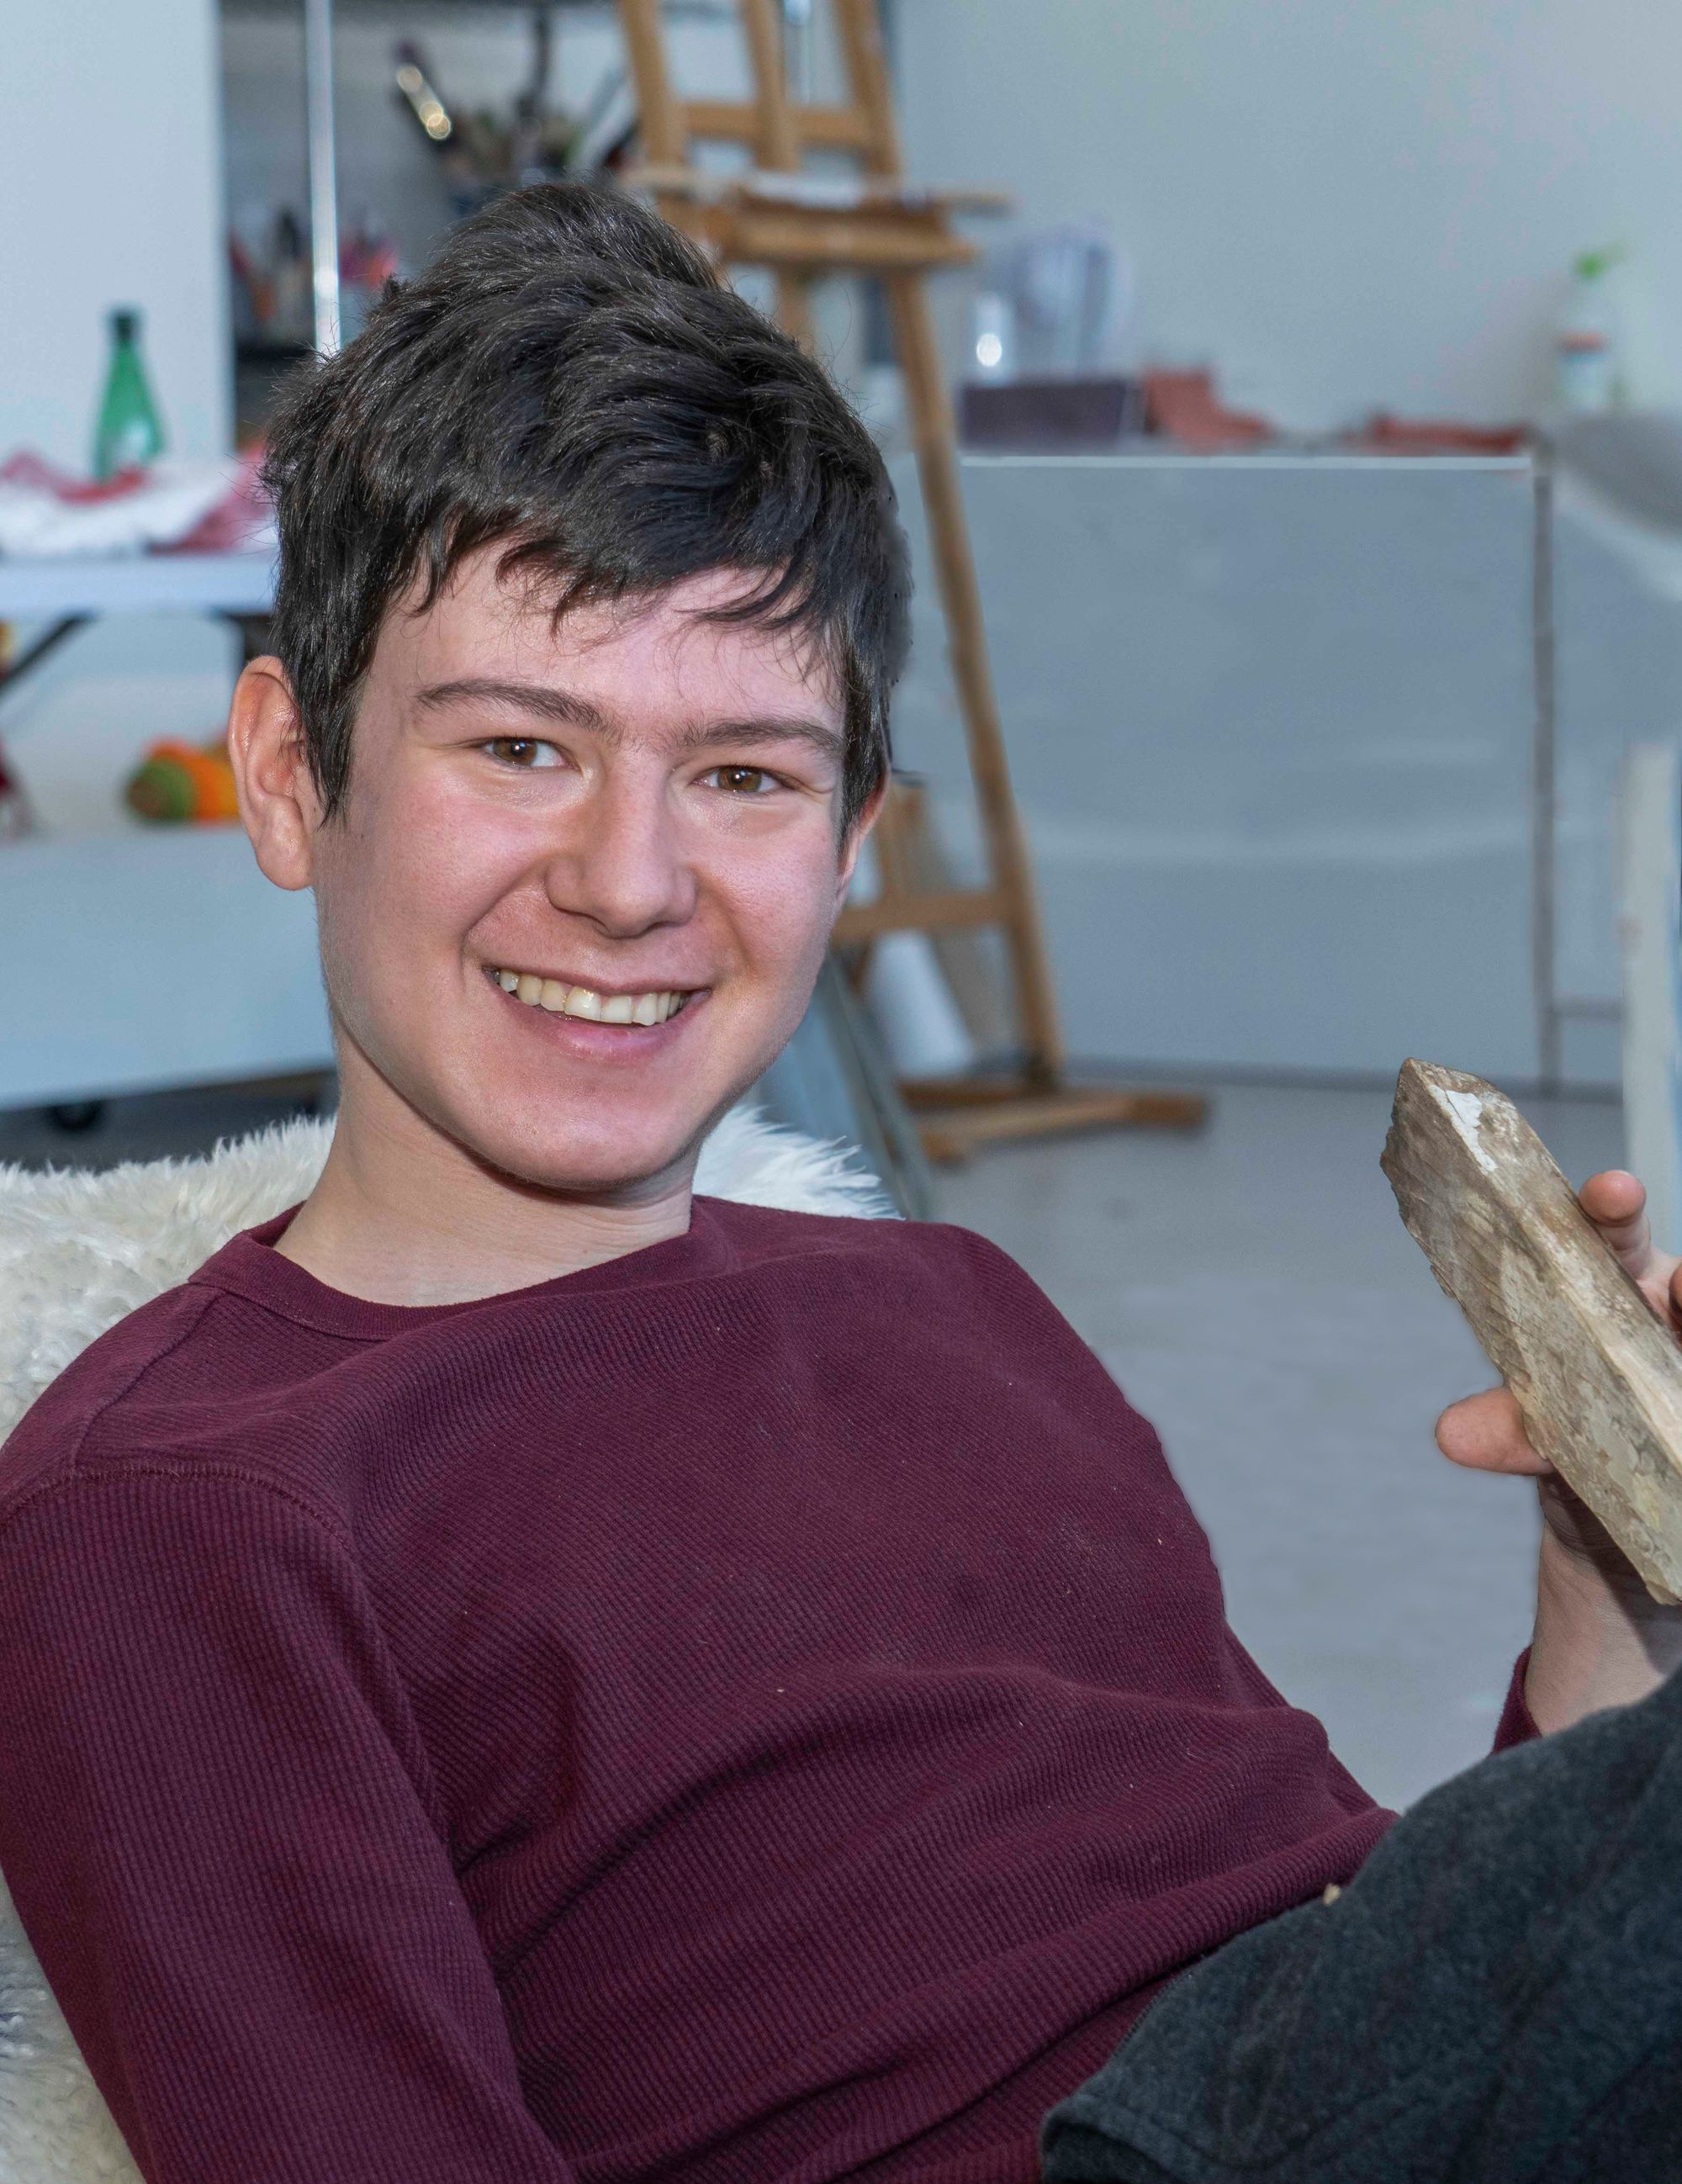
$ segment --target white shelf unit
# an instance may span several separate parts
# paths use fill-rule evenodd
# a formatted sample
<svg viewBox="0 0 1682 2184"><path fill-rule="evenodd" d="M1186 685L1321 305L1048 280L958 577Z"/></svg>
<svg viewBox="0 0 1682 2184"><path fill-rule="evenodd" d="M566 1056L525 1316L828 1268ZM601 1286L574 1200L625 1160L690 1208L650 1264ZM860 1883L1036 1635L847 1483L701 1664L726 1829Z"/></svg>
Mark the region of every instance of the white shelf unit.
<svg viewBox="0 0 1682 2184"><path fill-rule="evenodd" d="M8 941L0 957L0 1106L61 1104L149 1089L251 1080L331 1067L331 1051L320 983L312 896L276 889L259 872L242 829L233 826L162 827L65 840L27 840L0 848L0 928Z"/></svg>
<svg viewBox="0 0 1682 2184"><path fill-rule="evenodd" d="M312 896L278 890L257 869L246 834L237 825L149 827L140 823L97 833L34 836L0 845L0 1108L62 1104L169 1087L253 1080L331 1067L331 1047L319 972ZM56 624L134 613L261 614L273 597L270 557L250 554L220 556L141 555L108 561L0 562L0 619Z"/></svg>

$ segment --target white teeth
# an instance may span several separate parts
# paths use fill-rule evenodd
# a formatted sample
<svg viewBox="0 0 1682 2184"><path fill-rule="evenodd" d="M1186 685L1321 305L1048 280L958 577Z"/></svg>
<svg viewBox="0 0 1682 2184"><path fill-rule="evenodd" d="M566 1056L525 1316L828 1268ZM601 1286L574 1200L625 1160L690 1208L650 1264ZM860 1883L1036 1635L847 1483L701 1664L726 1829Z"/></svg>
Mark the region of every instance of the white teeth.
<svg viewBox="0 0 1682 2184"><path fill-rule="evenodd" d="M604 996L592 989L511 970L498 969L491 973L504 991L517 997L522 1003L576 1018L623 1025L656 1026L678 1012L688 996L671 989Z"/></svg>

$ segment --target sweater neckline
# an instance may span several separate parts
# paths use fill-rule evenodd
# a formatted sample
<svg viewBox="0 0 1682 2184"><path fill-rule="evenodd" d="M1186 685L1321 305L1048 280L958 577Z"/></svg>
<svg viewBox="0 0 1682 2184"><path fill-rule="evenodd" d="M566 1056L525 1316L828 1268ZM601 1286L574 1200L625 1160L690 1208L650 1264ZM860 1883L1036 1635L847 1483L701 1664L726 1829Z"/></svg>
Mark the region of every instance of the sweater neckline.
<svg viewBox="0 0 1682 2184"><path fill-rule="evenodd" d="M600 1262L509 1290L475 1298L409 1306L366 1299L333 1288L274 1248L304 1201L232 1236L189 1278L189 1284L238 1294L279 1316L329 1334L374 1341L463 1315L513 1307L526 1309L601 1294L670 1284L724 1272L735 1262L734 1248L711 1201L693 1196L689 1228L682 1234Z"/></svg>

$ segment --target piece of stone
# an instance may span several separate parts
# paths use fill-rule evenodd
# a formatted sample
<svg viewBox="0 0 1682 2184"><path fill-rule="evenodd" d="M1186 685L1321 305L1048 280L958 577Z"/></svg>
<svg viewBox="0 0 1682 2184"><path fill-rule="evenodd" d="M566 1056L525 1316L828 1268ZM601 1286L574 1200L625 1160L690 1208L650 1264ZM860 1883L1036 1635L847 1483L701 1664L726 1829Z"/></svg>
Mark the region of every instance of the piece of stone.
<svg viewBox="0 0 1682 2184"><path fill-rule="evenodd" d="M1393 1119L1382 1161L1406 1223L1444 1290L1461 1306L1479 1341L1517 1398L1529 1439L1604 1524L1658 1601L1682 1600L1682 1351L1578 1204L1573 1190L1536 1135L1507 1098L1479 1078L1412 1059L1400 1072Z"/></svg>

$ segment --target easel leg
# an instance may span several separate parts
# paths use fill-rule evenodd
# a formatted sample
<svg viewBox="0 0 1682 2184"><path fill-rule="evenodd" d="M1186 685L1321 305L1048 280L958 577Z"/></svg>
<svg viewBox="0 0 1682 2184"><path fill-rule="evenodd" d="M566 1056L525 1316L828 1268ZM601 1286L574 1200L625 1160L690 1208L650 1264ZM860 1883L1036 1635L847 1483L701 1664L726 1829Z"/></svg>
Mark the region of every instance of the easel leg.
<svg viewBox="0 0 1682 2184"><path fill-rule="evenodd" d="M1006 933L1028 1084L1043 1087L1056 1082L1062 1061L1061 1041L1021 824L1011 792L1002 734L987 655L980 600L959 484L954 425L922 277L916 273L888 275L885 282L902 370L937 577L949 633L951 663L965 721L972 766L994 878L1011 906Z"/></svg>
<svg viewBox="0 0 1682 2184"><path fill-rule="evenodd" d="M809 355L816 356L816 322L812 309L812 281L809 276L783 269L776 273L777 318L780 325Z"/></svg>

